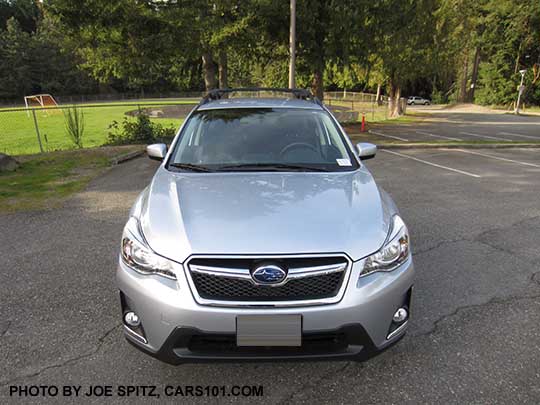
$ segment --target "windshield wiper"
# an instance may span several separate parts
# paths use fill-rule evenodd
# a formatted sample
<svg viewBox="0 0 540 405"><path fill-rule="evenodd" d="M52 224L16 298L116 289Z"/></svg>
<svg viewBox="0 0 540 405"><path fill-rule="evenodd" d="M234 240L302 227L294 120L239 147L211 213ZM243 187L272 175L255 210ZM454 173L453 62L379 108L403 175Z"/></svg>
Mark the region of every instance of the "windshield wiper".
<svg viewBox="0 0 540 405"><path fill-rule="evenodd" d="M197 172L212 172L212 170L206 167L198 165L186 163L169 163L169 167Z"/></svg>
<svg viewBox="0 0 540 405"><path fill-rule="evenodd" d="M275 171L281 171L285 170L292 171L301 171L324 172L328 172L327 169L308 166L300 165L287 164L275 163L255 163L253 164L242 164L223 166L218 169L220 171L224 171L243 170L248 171L253 170L264 171L268 170Z"/></svg>

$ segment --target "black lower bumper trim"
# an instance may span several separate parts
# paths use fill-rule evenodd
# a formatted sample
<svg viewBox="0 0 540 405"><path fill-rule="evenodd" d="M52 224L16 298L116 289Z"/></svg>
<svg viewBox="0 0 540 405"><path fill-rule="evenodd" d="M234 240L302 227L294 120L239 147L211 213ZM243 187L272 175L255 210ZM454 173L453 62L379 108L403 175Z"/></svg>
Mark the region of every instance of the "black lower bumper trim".
<svg viewBox="0 0 540 405"><path fill-rule="evenodd" d="M232 361L240 361L319 360L336 359L364 361L385 350L398 340L381 350L376 347L363 327L357 323L341 327L337 330L302 334L302 347L237 347L235 334L224 334L206 333L194 328L176 328L167 339L158 352L153 352L128 338L129 342L142 351L164 362L175 365L185 363Z"/></svg>

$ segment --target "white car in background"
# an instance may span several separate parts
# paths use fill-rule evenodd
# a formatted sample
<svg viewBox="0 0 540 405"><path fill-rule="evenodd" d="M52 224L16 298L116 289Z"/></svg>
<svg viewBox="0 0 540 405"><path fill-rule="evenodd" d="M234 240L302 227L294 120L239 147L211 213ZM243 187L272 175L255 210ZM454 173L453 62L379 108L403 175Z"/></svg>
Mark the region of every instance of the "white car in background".
<svg viewBox="0 0 540 405"><path fill-rule="evenodd" d="M427 99L425 99L421 97L416 96L412 96L408 98L407 103L409 105L430 105L431 103L431 101Z"/></svg>

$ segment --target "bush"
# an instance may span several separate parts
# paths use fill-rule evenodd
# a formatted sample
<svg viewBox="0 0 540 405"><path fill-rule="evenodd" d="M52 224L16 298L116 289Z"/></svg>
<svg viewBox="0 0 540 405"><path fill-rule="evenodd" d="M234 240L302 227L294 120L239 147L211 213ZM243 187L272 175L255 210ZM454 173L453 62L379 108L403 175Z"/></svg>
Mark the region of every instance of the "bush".
<svg viewBox="0 0 540 405"><path fill-rule="evenodd" d="M434 90L431 96L431 100L433 104L447 104L449 100L448 96L442 91L440 90Z"/></svg>
<svg viewBox="0 0 540 405"><path fill-rule="evenodd" d="M69 107L63 110L65 120L65 124L66 130L70 138L77 148L82 149L83 147L84 123L84 115L83 111L75 106Z"/></svg>
<svg viewBox="0 0 540 405"><path fill-rule="evenodd" d="M114 145L137 144L150 144L172 138L175 134L175 128L171 127L163 127L161 124L152 122L146 114L139 110L136 119L132 120L125 116L121 124L114 120L109 126L109 131L107 144Z"/></svg>

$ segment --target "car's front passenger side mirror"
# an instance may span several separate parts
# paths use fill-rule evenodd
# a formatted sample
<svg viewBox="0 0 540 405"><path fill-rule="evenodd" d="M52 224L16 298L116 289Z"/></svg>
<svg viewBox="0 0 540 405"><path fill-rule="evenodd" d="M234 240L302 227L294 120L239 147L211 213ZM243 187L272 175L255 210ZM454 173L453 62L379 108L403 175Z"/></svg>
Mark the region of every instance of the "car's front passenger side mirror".
<svg viewBox="0 0 540 405"><path fill-rule="evenodd" d="M162 161L165 157L167 153L167 146L164 144L151 144L146 147L146 150L149 158L155 160Z"/></svg>
<svg viewBox="0 0 540 405"><path fill-rule="evenodd" d="M358 155L361 160L365 160L369 159L374 158L377 152L377 146L373 144L369 143L358 143L356 146Z"/></svg>

